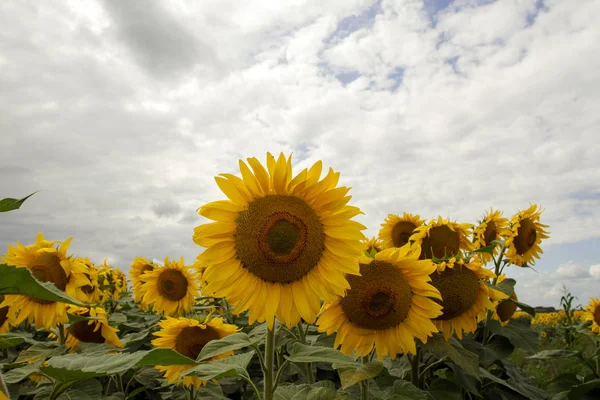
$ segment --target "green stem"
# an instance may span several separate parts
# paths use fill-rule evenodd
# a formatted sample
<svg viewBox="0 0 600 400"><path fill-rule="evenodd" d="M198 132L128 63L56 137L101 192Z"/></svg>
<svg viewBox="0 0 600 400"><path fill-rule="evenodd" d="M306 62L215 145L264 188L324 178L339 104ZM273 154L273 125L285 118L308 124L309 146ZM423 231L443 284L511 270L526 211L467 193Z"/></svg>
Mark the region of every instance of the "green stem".
<svg viewBox="0 0 600 400"><path fill-rule="evenodd" d="M369 398L369 387L368 380L364 380L360 382L360 394L361 392L360 399L363 400L368 400Z"/></svg>
<svg viewBox="0 0 600 400"><path fill-rule="evenodd" d="M257 355L261 369L263 373L263 376L266 375L266 370L265 361L262 353L259 348L257 344L250 345L254 350Z"/></svg>
<svg viewBox="0 0 600 400"><path fill-rule="evenodd" d="M249 377L243 376L242 377L252 388L255 394L257 400L260 400L261 398L260 393L257 387L254 383Z"/></svg>
<svg viewBox="0 0 600 400"><path fill-rule="evenodd" d="M275 328L271 329L268 329L265 344L265 360L264 383L264 400L273 400L273 372L274 350L274 336Z"/></svg>
<svg viewBox="0 0 600 400"><path fill-rule="evenodd" d="M275 392L275 391L278 386L280 379L281 375L283 372L285 368L289 363L289 360L285 360L282 364L280 368L279 368L274 381L273 392Z"/></svg>
<svg viewBox="0 0 600 400"><path fill-rule="evenodd" d="M64 326L61 322L59 325L58 323L58 330L60 343L61 345L65 345L66 341L66 337L65 333Z"/></svg>
<svg viewBox="0 0 600 400"><path fill-rule="evenodd" d="M223 297L222 301L223 307L225 311L225 314L229 323L233 324L234 323L233 316L230 309L229 305L225 299Z"/></svg>
<svg viewBox="0 0 600 400"><path fill-rule="evenodd" d="M314 382L314 377L312 367L312 363L308 362L310 363L305 363L305 367L307 376L307 380L308 384L313 384ZM300 340L303 344L307 344L306 338L306 334L308 331L308 323L307 326L306 332L304 329L301 321L299 321L297 326L300 338Z"/></svg>
<svg viewBox="0 0 600 400"><path fill-rule="evenodd" d="M410 360L411 362L411 380L412 384L418 388L420 388L419 379L419 367L420 351L421 351L419 346L417 346L416 349L416 354L411 356Z"/></svg>
<svg viewBox="0 0 600 400"><path fill-rule="evenodd" d="M430 364L426 367L420 372L419 377L420 379L424 377L426 372L436 366L446 361L447 361L448 358L445 356L440 359Z"/></svg>

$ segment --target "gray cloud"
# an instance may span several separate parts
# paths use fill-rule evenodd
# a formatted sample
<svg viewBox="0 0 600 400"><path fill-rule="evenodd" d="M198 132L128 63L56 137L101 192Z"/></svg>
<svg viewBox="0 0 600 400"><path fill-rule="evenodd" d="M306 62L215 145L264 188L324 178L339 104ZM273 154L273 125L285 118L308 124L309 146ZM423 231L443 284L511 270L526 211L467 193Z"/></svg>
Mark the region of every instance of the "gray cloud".
<svg viewBox="0 0 600 400"><path fill-rule="evenodd" d="M152 209L156 216L161 217L173 217L178 216L181 212L181 206L176 201L169 199L163 199L153 204Z"/></svg>

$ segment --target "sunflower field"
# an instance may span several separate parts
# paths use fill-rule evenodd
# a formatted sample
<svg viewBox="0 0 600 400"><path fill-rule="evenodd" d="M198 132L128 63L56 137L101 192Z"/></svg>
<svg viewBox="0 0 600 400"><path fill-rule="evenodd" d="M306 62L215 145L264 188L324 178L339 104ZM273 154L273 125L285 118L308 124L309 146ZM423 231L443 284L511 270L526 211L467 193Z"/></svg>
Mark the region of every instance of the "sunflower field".
<svg viewBox="0 0 600 400"><path fill-rule="evenodd" d="M266 400L337 399L600 399L600 300L592 298L586 310L574 310L570 293L561 299L563 310L555 315L538 314L519 300L511 269L532 267L542 253L542 242L549 237L548 226L541 222L542 209L533 204L506 219L501 211L489 209L476 224L460 223L439 217L426 220L415 214L389 214L375 238L367 239L362 232L366 227L353 220L362 210L350 204L349 187L338 186L339 173L330 168L325 174L321 161L293 175L291 157L267 155L266 165L255 158L239 161L240 175L222 174L214 179L226 198L201 205L197 212L212 222L196 227L192 237L199 250L196 261L165 257L162 264L140 256L132 260L127 275L118 268L69 253L71 239L57 240L39 234L28 243L14 243L0 259L0 399L73 399L262 399ZM1 212L17 210L26 199L0 199Z"/></svg>

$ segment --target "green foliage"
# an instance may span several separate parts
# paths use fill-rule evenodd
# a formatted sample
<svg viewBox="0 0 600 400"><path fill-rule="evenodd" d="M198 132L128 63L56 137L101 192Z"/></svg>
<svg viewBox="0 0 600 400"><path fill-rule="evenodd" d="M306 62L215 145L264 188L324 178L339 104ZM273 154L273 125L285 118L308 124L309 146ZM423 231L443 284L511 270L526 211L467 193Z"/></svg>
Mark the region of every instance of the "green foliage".
<svg viewBox="0 0 600 400"><path fill-rule="evenodd" d="M7 198L0 200L0 212L6 212L15 210L19 209L24 202L30 197L34 195L34 194L38 192L35 192L21 199Z"/></svg>

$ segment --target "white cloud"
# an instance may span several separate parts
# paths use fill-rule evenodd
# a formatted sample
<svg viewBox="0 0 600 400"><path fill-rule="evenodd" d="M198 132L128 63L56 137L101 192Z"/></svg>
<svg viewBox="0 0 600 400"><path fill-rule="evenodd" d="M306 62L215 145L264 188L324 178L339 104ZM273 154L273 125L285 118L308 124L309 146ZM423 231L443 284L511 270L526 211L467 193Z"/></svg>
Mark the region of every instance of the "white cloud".
<svg viewBox="0 0 600 400"><path fill-rule="evenodd" d="M589 275L594 278L596 279L600 279L600 264L594 264L589 267Z"/></svg>
<svg viewBox="0 0 600 400"><path fill-rule="evenodd" d="M568 263L560 265L559 266L556 271L557 277L562 278L578 278L589 277L589 273L587 269L584 268L580 265L570 260Z"/></svg>

